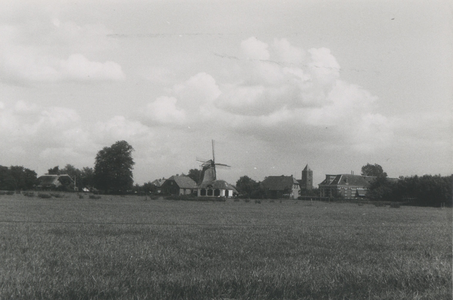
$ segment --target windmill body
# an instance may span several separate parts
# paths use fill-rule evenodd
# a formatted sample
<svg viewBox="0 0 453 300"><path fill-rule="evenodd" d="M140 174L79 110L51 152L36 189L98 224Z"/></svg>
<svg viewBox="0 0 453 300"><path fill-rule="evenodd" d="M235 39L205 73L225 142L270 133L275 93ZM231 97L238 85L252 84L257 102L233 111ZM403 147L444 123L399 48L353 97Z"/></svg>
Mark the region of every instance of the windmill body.
<svg viewBox="0 0 453 300"><path fill-rule="evenodd" d="M238 194L235 188L224 180L217 180L216 171L216 167L231 167L227 165L220 163L216 163L215 160L214 141L212 141L212 150L213 158L205 161L199 160L202 164L201 165L202 170L201 175L201 181L198 187L198 197L233 197L234 194Z"/></svg>

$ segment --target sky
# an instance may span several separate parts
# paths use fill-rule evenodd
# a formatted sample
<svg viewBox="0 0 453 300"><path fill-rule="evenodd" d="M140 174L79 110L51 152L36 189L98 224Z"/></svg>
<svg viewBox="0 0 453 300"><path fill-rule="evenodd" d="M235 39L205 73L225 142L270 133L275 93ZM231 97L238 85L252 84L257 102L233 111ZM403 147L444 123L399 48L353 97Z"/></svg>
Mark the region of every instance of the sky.
<svg viewBox="0 0 453 300"><path fill-rule="evenodd" d="M336 0L274 1L167 0L56 1L46 0L24 1L0 0L0 166L20 165L33 170L41 176L54 166L94 167L96 153L118 141L125 140L134 148L134 181L139 184L200 168L197 158L211 159L211 141L215 140L215 162L229 164L230 168L217 170L217 177L233 184L244 175L261 182L265 176L292 175L299 179L306 164L313 170L315 187L329 174L360 173L362 165L380 164L390 177L431 174L450 175L453 169L452 125L453 79L453 5L447 0L419 1Z"/></svg>

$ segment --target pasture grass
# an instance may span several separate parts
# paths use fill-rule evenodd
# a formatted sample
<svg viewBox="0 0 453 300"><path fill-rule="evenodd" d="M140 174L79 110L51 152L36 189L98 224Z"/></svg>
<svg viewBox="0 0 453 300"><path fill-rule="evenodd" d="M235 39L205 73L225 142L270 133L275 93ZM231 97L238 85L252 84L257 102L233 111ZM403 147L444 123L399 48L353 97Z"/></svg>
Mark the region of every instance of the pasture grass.
<svg viewBox="0 0 453 300"><path fill-rule="evenodd" d="M246 201L205 202L153 200L143 197L124 197L103 195L101 199L78 198L76 194L67 194L59 198L32 198L17 194L0 196L0 299L452 299L452 209L409 207L392 208L344 203L332 203L285 200L279 201L262 200L260 205Z"/></svg>

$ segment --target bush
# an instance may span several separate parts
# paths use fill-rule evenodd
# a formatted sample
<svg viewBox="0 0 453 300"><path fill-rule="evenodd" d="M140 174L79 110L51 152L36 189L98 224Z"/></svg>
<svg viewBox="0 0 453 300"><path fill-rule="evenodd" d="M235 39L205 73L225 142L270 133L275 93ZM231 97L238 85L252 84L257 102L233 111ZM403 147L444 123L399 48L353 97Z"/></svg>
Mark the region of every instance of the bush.
<svg viewBox="0 0 453 300"><path fill-rule="evenodd" d="M51 194L45 193L40 193L39 192L38 197L43 198L51 198L52 197Z"/></svg>

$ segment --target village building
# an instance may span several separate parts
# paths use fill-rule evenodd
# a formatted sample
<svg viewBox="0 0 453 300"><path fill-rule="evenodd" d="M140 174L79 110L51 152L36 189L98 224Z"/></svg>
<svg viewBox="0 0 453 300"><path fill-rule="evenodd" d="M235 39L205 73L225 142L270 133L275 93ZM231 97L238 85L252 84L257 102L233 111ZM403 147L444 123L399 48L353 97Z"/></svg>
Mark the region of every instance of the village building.
<svg viewBox="0 0 453 300"><path fill-rule="evenodd" d="M161 189L162 193L166 194L175 195L191 195L196 194L197 190L197 185L194 180L187 176L171 176L170 178L166 179L164 183L161 185Z"/></svg>
<svg viewBox="0 0 453 300"><path fill-rule="evenodd" d="M235 187L223 180L213 180L215 181L201 183L198 187L197 197L221 197L230 198L238 194L238 193Z"/></svg>
<svg viewBox="0 0 453 300"><path fill-rule="evenodd" d="M280 175L282 176L271 176L265 177L265 179L261 182L261 186L265 193L267 198L275 199L276 198L286 198L284 197L295 199L299 198L300 192L300 185L299 181L295 179L292 175L288 176Z"/></svg>
<svg viewBox="0 0 453 300"><path fill-rule="evenodd" d="M69 175L65 174L56 175L54 174L47 174L37 178L37 182L35 186L36 189L43 190L51 190L70 191L74 191L75 187L75 183L74 181Z"/></svg>
<svg viewBox="0 0 453 300"><path fill-rule="evenodd" d="M313 188L313 172L307 164L303 170L302 171L302 176L300 182L299 180L301 190L311 191Z"/></svg>
<svg viewBox="0 0 453 300"><path fill-rule="evenodd" d="M373 176L368 176L348 174L343 174L333 175L327 174L325 180L319 184L320 197L324 197L328 198L333 197L340 197L348 199L361 198L365 197L365 195L371 182L377 177Z"/></svg>

